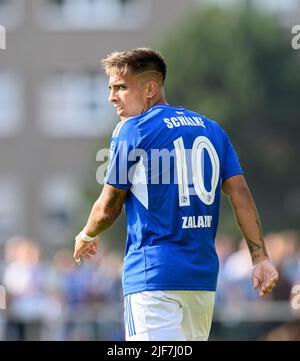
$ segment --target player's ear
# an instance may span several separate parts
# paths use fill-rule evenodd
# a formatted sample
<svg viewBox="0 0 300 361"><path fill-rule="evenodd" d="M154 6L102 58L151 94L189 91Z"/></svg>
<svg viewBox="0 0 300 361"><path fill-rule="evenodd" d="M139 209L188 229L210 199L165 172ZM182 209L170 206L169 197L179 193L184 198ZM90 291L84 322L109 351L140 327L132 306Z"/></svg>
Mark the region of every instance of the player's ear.
<svg viewBox="0 0 300 361"><path fill-rule="evenodd" d="M149 100L150 99L157 95L158 89L158 85L156 81L154 80L149 80L146 85L146 96Z"/></svg>

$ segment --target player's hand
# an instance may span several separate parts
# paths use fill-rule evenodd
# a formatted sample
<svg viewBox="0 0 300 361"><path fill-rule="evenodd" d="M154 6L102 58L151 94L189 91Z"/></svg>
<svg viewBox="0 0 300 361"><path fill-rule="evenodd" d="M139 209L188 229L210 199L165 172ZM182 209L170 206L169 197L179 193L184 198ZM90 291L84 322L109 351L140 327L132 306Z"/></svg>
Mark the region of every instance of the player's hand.
<svg viewBox="0 0 300 361"><path fill-rule="evenodd" d="M94 241L88 242L81 239L80 234L79 234L75 237L74 254L74 258L78 265L79 264L81 263L80 258L82 256L86 259L88 260L97 253L98 247L98 238Z"/></svg>
<svg viewBox="0 0 300 361"><path fill-rule="evenodd" d="M270 293L275 286L277 281L278 281L279 275L276 269L272 263L267 259L264 259L256 264L254 267L252 274L252 278L253 286L254 288L259 290L259 295L262 296L266 295L266 294Z"/></svg>

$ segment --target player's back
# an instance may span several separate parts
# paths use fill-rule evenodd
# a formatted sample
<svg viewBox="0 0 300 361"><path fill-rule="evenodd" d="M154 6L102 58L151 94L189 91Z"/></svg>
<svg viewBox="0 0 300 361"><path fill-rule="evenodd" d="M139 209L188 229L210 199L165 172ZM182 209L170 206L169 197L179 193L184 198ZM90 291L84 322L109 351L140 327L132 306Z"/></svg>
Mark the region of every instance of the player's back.
<svg viewBox="0 0 300 361"><path fill-rule="evenodd" d="M127 239L124 269L124 294L145 290L166 289L215 290L218 270L218 261L214 244L214 240L218 224L221 181L234 174L242 173L234 152L226 134L218 124L196 113L180 107L173 107L166 105L157 105L138 117L127 120L118 135L120 139L129 140L129 148L134 151L138 161L132 168L132 172L129 176L130 190L125 204L127 217ZM233 151L234 157L228 150Z"/></svg>

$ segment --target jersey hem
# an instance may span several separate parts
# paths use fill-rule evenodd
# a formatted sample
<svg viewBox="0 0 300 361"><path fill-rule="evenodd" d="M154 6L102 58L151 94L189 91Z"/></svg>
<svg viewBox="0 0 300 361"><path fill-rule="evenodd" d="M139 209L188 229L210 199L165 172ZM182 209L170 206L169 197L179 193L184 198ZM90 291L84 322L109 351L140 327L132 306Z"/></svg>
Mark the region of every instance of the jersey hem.
<svg viewBox="0 0 300 361"><path fill-rule="evenodd" d="M128 185L123 185L107 182L109 181L104 181L104 184L106 184L122 190L129 190L131 186L131 184L128 188Z"/></svg>
<svg viewBox="0 0 300 361"><path fill-rule="evenodd" d="M216 292L216 287L209 286L205 285L185 285L181 287L177 285L167 285L169 286L161 285L148 285L144 287L141 287L131 288L123 292L124 297L130 294L146 291L180 291L178 290L185 291L212 291Z"/></svg>
<svg viewBox="0 0 300 361"><path fill-rule="evenodd" d="M236 175L244 175L244 173L241 169L240 171L230 173L225 176L227 177L222 178L222 183L224 182L228 179Z"/></svg>

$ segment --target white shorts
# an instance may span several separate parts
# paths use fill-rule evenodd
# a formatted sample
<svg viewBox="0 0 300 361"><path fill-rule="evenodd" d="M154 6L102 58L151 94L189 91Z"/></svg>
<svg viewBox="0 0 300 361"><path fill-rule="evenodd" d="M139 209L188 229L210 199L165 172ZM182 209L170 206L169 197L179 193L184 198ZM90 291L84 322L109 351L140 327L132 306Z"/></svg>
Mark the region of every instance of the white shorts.
<svg viewBox="0 0 300 361"><path fill-rule="evenodd" d="M215 292L207 291L144 291L138 293L130 294L125 297L125 323L126 341L205 341L208 339L211 326L214 306Z"/></svg>

